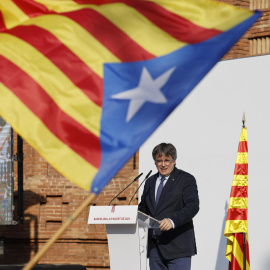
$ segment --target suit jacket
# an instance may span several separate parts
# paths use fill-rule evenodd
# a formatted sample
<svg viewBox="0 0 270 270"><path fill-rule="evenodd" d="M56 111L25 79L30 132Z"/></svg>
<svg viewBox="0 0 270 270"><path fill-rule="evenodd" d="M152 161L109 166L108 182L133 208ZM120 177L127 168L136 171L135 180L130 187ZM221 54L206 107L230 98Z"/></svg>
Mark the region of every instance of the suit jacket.
<svg viewBox="0 0 270 270"><path fill-rule="evenodd" d="M164 231L159 235L157 237L158 248L164 259L168 260L195 255L197 253L194 230L192 218L196 215L199 210L199 202L197 186L195 178L190 174L175 167L163 189L157 207L155 201L155 188L156 180L159 174L156 174L147 179L138 209L143 212L159 220L166 218L170 218L174 222L175 228L168 231ZM148 252L150 247L150 243L152 238L152 230L149 230L148 245Z"/></svg>

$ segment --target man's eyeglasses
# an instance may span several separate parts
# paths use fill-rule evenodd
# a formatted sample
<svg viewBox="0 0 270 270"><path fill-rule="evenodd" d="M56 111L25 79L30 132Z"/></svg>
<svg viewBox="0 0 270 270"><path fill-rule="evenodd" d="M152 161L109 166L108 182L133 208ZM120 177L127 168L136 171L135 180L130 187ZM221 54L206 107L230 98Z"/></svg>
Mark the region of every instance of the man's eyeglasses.
<svg viewBox="0 0 270 270"><path fill-rule="evenodd" d="M166 159L164 160L158 159L155 160L156 165L162 165L164 163L165 165L169 165L175 160L171 159Z"/></svg>

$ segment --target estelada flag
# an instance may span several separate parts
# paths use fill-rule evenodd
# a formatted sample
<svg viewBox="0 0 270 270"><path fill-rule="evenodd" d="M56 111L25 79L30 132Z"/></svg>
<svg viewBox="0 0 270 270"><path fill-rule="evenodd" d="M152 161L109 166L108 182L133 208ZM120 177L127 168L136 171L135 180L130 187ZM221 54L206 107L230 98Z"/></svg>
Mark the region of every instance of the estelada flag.
<svg viewBox="0 0 270 270"><path fill-rule="evenodd" d="M246 266L245 270L249 270L250 267L248 236L247 211L248 211L248 154L247 131L246 127L243 127L241 132L236 163L235 166L234 174L229 203L226 223L225 227L224 234L227 238L226 257L229 261L229 270L244 270L244 259ZM244 232L246 235L246 242L244 246Z"/></svg>
<svg viewBox="0 0 270 270"><path fill-rule="evenodd" d="M148 0L8 0L0 2L0 113L24 139L36 149L52 165L66 177L81 187L98 194L102 189L162 122L189 93L207 73L260 16L260 12L252 12L221 3L204 0Z"/></svg>

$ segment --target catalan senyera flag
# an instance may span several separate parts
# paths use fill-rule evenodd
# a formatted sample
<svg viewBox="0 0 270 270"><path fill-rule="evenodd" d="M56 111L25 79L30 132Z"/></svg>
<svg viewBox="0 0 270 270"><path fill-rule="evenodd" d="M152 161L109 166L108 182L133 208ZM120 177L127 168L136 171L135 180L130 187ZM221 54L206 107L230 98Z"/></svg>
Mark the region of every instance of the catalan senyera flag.
<svg viewBox="0 0 270 270"><path fill-rule="evenodd" d="M219 60L260 16L260 12L252 12L221 3L204 0L41 0L1 0L0 8L0 113L24 139L36 149L52 165L66 177L81 187L97 194L138 149L141 145Z"/></svg>
<svg viewBox="0 0 270 270"><path fill-rule="evenodd" d="M247 131L246 127L243 127L241 132L236 163L235 168L229 203L226 223L225 227L224 234L227 238L226 258L229 260L229 270L244 270L244 232L246 235L246 247L245 251L246 255L246 270L250 270L250 267L248 237L247 212L248 210L248 154Z"/></svg>

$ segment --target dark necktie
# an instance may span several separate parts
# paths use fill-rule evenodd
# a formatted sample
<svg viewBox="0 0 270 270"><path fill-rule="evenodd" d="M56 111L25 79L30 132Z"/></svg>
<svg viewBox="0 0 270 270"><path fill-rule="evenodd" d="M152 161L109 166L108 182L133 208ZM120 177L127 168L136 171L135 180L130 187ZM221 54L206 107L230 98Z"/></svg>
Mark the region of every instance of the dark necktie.
<svg viewBox="0 0 270 270"><path fill-rule="evenodd" d="M163 188L164 180L166 180L165 176L164 178L163 176L160 181L160 183L157 190L156 199L156 204L157 206L161 193Z"/></svg>

